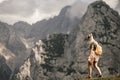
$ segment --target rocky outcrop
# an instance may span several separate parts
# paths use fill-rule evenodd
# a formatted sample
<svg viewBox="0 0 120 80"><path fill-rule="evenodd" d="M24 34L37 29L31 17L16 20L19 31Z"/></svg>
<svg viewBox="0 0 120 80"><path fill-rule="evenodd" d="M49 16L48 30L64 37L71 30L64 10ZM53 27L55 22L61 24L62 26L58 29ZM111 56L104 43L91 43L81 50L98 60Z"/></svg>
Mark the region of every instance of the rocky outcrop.
<svg viewBox="0 0 120 80"><path fill-rule="evenodd" d="M16 65L16 56L2 44L0 42L0 79L4 80L8 80L10 77L10 76L14 70Z"/></svg>
<svg viewBox="0 0 120 80"><path fill-rule="evenodd" d="M62 79L61 75L62 76L66 75L62 72L60 72L62 68L61 67L60 65L62 65L61 63L64 52L64 45L66 38L67 40L67 35L59 34L55 34L53 35L48 35L46 39L42 40L39 40L39 41L35 43L35 47L31 49L33 50L32 51L30 57L28 57L20 68L16 69L13 76L11 80L41 80L39 79L46 80L50 79L54 80L57 78L55 77ZM60 71L57 71L58 70Z"/></svg>

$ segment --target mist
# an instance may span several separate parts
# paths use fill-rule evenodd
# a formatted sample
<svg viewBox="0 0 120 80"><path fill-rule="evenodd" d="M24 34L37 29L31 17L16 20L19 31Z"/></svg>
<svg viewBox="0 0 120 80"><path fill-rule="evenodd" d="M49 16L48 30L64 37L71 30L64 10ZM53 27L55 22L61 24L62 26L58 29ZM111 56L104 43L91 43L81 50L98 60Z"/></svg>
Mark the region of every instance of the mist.
<svg viewBox="0 0 120 80"><path fill-rule="evenodd" d="M96 0L70 0L72 1L66 0L59 0L61 1L53 0L46 0L48 1L44 0L2 0L0 3L0 21L6 22L10 24L14 24L14 23L19 21L23 21L27 22L31 24L41 20L44 19L48 19L57 15L58 15L62 8L69 5L72 6L68 11L69 14L65 14L67 15L72 19L78 17L76 18L81 18L83 16L87 9L87 6L91 3L95 1L98 1ZM120 1L118 0L102 0L104 1L112 8L116 10L120 13Z"/></svg>

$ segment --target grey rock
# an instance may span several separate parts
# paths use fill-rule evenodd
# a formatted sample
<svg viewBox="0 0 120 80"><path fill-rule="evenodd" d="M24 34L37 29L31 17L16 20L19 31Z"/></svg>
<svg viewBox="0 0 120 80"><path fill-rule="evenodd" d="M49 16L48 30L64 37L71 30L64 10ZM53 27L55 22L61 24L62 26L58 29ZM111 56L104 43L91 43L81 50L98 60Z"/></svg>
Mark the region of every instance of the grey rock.
<svg viewBox="0 0 120 80"><path fill-rule="evenodd" d="M27 80L26 77L30 80L41 80L39 79L46 80L51 79L53 80L60 79L60 80L64 78L65 72L64 74L63 70L59 70L62 69L60 65L63 65L61 64L60 63L61 59L64 53L64 44L67 37L67 35L59 34L53 34L55 35L51 35L47 36L47 38L43 40L38 40L40 41L36 43L35 46L32 50L31 54L19 68L14 71L14 75L12 76L11 80Z"/></svg>
<svg viewBox="0 0 120 80"><path fill-rule="evenodd" d="M56 16L47 20L45 20L39 21L31 26L33 26L33 30L32 28L30 36L32 37L36 37L37 40L42 39L44 39L45 38L47 34L51 34L62 33L66 34L64 33L69 33L79 22L78 23L79 19L77 19L71 20L68 16L67 14L69 14L68 11L71 7L72 6L67 6L63 8L58 16Z"/></svg>
<svg viewBox="0 0 120 80"><path fill-rule="evenodd" d="M13 28L16 34L20 37L29 38L29 37L32 27L31 25L25 22L21 21L17 22L13 25Z"/></svg>
<svg viewBox="0 0 120 80"><path fill-rule="evenodd" d="M0 55L0 79L3 80L9 80L10 76L12 72L11 70L6 63L6 61L4 57Z"/></svg>
<svg viewBox="0 0 120 80"><path fill-rule="evenodd" d="M0 22L0 42L4 44L4 45L8 45L7 44L9 40L10 34L9 28L6 26L9 26L5 23Z"/></svg>

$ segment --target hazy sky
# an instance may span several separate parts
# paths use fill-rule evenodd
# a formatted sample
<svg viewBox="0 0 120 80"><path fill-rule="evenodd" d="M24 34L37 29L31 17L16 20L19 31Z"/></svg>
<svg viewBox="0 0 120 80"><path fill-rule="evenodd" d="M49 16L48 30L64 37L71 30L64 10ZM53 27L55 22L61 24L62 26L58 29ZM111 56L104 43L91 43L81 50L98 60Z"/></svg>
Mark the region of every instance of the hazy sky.
<svg viewBox="0 0 120 80"><path fill-rule="evenodd" d="M58 14L63 7L68 5L72 5L73 6L72 9L77 11L81 11L76 9L77 8L81 8L79 9L85 10L88 4L96 0L0 0L0 21L6 22L10 24L12 24L20 20L30 22L28 23L33 23L39 20L41 20L45 18L48 19L46 18L52 17L56 15L58 15ZM118 5L118 1L120 0L104 0L113 8L114 8ZM82 12L78 12L77 14L83 14ZM73 13L71 14L75 14L77 13ZM118 7L117 8L118 10Z"/></svg>

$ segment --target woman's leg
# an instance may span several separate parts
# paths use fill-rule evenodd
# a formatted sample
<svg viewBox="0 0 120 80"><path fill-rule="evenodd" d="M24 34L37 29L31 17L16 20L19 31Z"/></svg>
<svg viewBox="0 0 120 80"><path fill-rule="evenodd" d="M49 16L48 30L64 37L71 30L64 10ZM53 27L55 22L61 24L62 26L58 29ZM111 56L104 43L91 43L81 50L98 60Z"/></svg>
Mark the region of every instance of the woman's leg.
<svg viewBox="0 0 120 80"><path fill-rule="evenodd" d="M93 65L98 72L100 76L101 78L102 76L102 74L100 68L98 66L98 61L94 61L93 64Z"/></svg>
<svg viewBox="0 0 120 80"><path fill-rule="evenodd" d="M88 77L91 78L92 76L92 64L89 60L88 62Z"/></svg>
<svg viewBox="0 0 120 80"><path fill-rule="evenodd" d="M92 65L94 61L94 54L93 56L94 51L91 51L91 52L88 58L88 77L91 78L92 76Z"/></svg>

